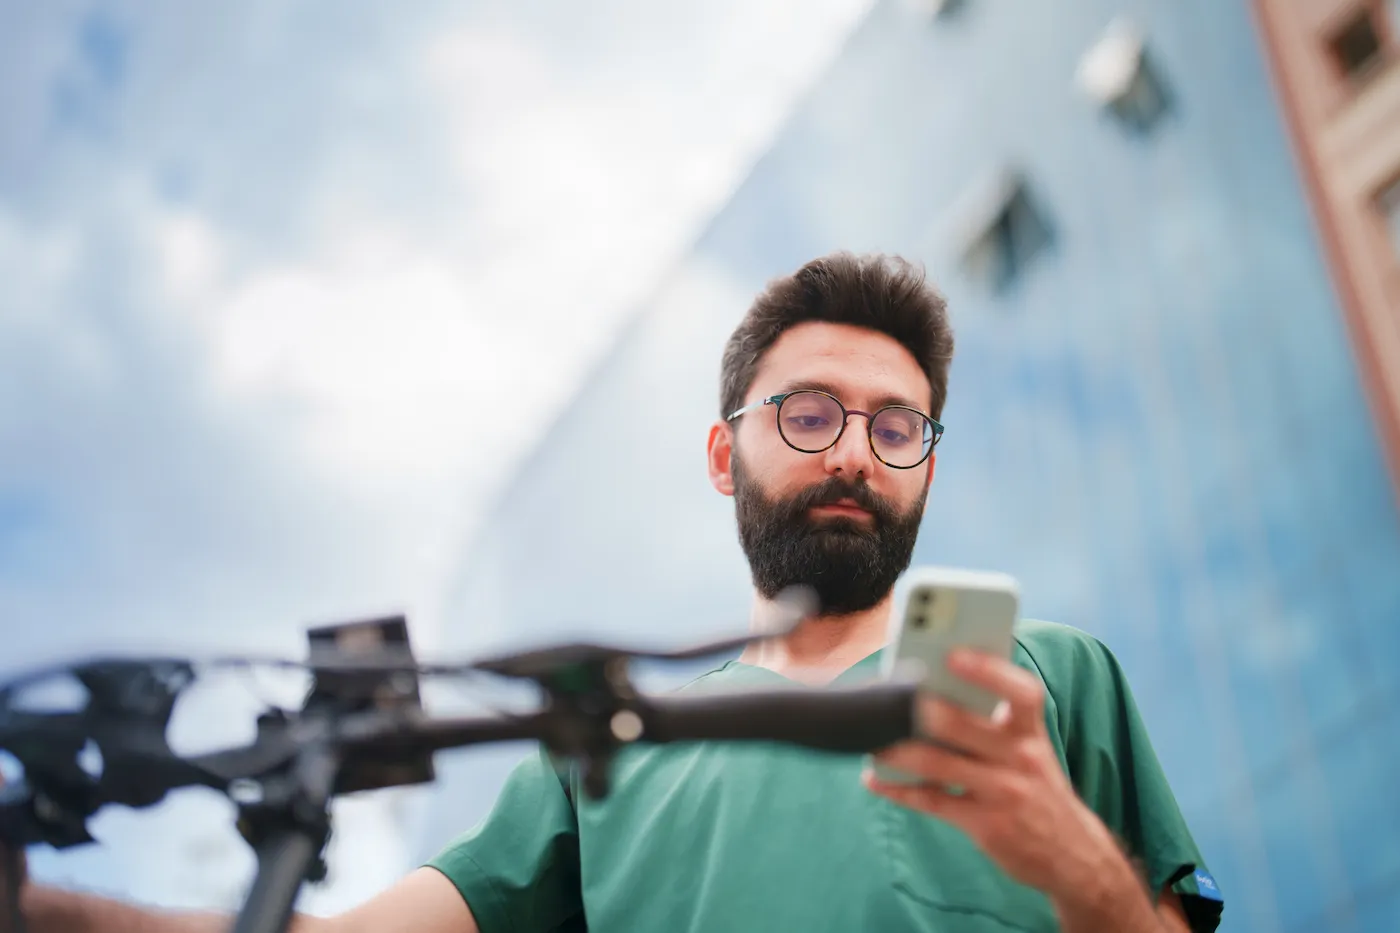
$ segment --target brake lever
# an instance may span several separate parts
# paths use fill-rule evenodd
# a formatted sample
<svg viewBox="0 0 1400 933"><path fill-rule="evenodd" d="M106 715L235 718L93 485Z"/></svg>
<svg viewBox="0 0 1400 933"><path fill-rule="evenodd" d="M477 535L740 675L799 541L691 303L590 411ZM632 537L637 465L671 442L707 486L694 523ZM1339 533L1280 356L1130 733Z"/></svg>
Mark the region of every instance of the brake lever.
<svg viewBox="0 0 1400 933"><path fill-rule="evenodd" d="M172 788L194 784L219 786L211 775L174 754L165 740L168 723L179 694L195 677L189 661L169 658L95 658L61 668L50 667L23 674L0 687L0 745L21 763L25 780L8 784L0 792L4 839L22 847L41 841L59 849L93 842L86 823L101 807L111 804L140 808L160 802ZM27 690L59 677L69 677L85 689L86 699L78 708L48 709L32 706ZM85 765L82 755L90 745L101 755L100 771Z"/></svg>
<svg viewBox="0 0 1400 933"><path fill-rule="evenodd" d="M772 613L764 629L739 636L706 642L680 649L651 650L590 642L557 645L479 660L467 667L478 671L517 678L541 681L584 668L603 669L610 666L624 665L631 660L674 662L696 660L739 651L759 643L789 634L818 610L814 594L807 588L795 587L782 592L774 601Z"/></svg>
<svg viewBox="0 0 1400 933"><path fill-rule="evenodd" d="M640 651L607 644L580 642L524 651L476 661L469 666L474 670L507 677L539 681L550 680L578 668L603 667L619 662L635 660L677 661L692 660L740 650L767 636L742 636L700 645L678 651L646 650Z"/></svg>

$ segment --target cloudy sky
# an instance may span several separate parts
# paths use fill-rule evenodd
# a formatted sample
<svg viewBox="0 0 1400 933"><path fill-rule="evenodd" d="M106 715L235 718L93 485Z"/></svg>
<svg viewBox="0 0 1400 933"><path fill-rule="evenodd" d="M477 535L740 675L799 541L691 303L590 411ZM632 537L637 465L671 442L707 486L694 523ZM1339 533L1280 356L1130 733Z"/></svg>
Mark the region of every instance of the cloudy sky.
<svg viewBox="0 0 1400 933"><path fill-rule="evenodd" d="M417 644L432 649L438 603L480 511L629 313L635 311L762 152L794 100L837 51L871 0L642 0L377 3L360 0L111 3L0 0L0 625L4 625L4 667L100 647L301 651L303 626L393 610L410 612ZM240 891L250 866L216 800L179 794L153 814L106 813L97 823L105 848L35 857L39 876L166 904L225 904ZM341 813L330 885L303 903L322 912L353 903L388 883L407 866L389 803L364 802ZM176 739L207 747L250 729L251 701L193 704Z"/></svg>

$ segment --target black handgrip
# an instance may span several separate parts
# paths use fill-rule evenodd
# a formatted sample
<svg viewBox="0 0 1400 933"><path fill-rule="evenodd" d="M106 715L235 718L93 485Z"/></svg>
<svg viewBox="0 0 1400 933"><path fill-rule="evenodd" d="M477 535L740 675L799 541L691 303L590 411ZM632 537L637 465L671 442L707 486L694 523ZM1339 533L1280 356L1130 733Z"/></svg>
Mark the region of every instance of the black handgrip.
<svg viewBox="0 0 1400 933"><path fill-rule="evenodd" d="M851 753L873 752L915 735L917 684L893 681L840 689L796 689L728 694L683 694L649 698L639 711L643 724L641 741L666 742L693 740L751 740L789 743L827 751Z"/></svg>
<svg viewBox="0 0 1400 933"><path fill-rule="evenodd" d="M315 832L291 829L274 832L259 846L257 874L244 905L232 924L231 933L271 933L286 930L300 889L321 849L322 841Z"/></svg>

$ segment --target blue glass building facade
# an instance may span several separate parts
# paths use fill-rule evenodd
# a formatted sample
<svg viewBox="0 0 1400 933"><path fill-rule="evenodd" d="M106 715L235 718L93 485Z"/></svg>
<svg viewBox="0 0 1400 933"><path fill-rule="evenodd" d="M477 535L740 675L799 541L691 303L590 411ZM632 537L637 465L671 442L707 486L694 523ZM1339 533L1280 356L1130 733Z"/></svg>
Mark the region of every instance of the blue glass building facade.
<svg viewBox="0 0 1400 933"><path fill-rule="evenodd" d="M897 2L880 2L689 256L666 280L518 473L466 558L449 620L458 649L533 642L580 632L672 644L743 629L748 613L747 573L733 527L732 504L707 485L704 434L718 413L718 361L722 343L764 281L833 249L893 251L922 261L949 299L958 341L939 463L916 561L1004 569L1022 579L1026 614L1070 623L1099 635L1122 659L1179 799L1227 897L1226 931L1396 931L1400 919L1400 519L1247 5L1217 0L1067 0L1052 4L968 0L936 20ZM1074 81L1082 56L1122 13L1138 22L1171 104L1151 132L1136 132L1090 101ZM992 286L965 261L969 199L1011 173L1045 223L1046 243ZM448 761L424 852L483 814L515 750Z"/></svg>

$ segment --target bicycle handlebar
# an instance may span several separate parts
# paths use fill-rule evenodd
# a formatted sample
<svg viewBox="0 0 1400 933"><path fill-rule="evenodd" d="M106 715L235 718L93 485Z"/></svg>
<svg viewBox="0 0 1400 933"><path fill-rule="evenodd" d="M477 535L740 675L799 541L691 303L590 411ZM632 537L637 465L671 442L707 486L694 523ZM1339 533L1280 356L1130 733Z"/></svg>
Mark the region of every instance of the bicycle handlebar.
<svg viewBox="0 0 1400 933"><path fill-rule="evenodd" d="M915 734L916 682L884 681L861 687L832 690L785 689L760 692L636 697L616 710L607 722L618 744L696 741L771 741L839 753L873 752ZM337 736L344 748L444 749L500 741L536 739L552 744L569 744L548 711L518 716L437 719L395 716L374 716L347 723ZM258 871L247 899L230 933L269 933L286 929L298 891L324 841L322 827L314 825L278 829L258 845ZM324 767L325 744L298 753L298 763Z"/></svg>

